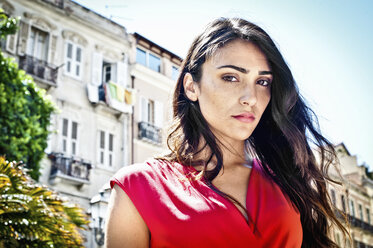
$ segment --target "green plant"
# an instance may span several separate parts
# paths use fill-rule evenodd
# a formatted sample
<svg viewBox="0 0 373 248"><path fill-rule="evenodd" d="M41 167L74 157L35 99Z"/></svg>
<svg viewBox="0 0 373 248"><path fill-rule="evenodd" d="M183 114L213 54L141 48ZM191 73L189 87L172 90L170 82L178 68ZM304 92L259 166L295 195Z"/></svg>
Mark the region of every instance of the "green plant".
<svg viewBox="0 0 373 248"><path fill-rule="evenodd" d="M17 31L19 22L19 18L10 18L4 13L3 9L0 8L0 37L3 38L8 35L10 34L14 34Z"/></svg>
<svg viewBox="0 0 373 248"><path fill-rule="evenodd" d="M2 52L0 54L0 150L0 155L5 155L9 160L22 161L30 169L29 173L36 181L40 175L40 162L44 156L44 151L47 145L47 138L49 133L48 128L50 124L50 116L56 109L50 98L46 95L45 90L38 88L32 77L28 75L22 70L18 69L18 66L12 58L5 58ZM7 35L15 33L19 22L17 18L7 17L0 8L0 36L2 40Z"/></svg>
<svg viewBox="0 0 373 248"><path fill-rule="evenodd" d="M85 230L88 223L88 218L82 209L75 205L68 202L62 198L55 192L49 189L45 186L37 185L34 180L29 177L22 166L18 163L6 161L4 157L0 157L0 248L9 247L83 247L83 240L79 230Z"/></svg>

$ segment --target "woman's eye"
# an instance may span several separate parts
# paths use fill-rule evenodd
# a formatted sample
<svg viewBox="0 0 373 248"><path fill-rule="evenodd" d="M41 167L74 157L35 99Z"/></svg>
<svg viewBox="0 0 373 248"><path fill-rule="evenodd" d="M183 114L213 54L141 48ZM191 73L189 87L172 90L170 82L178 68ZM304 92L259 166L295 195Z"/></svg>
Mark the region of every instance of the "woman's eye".
<svg viewBox="0 0 373 248"><path fill-rule="evenodd" d="M263 86L268 87L270 86L271 82L270 80L262 79L260 81L259 79L257 83Z"/></svg>
<svg viewBox="0 0 373 248"><path fill-rule="evenodd" d="M227 75L225 76L224 76L221 78L225 81L230 82L238 82L238 80L235 76Z"/></svg>

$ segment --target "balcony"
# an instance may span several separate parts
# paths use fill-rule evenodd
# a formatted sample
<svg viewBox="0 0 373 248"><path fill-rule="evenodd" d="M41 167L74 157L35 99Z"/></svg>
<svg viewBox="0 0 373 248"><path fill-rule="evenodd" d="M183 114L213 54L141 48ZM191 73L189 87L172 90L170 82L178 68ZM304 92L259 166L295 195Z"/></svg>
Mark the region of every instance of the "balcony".
<svg viewBox="0 0 373 248"><path fill-rule="evenodd" d="M358 227L373 234L373 226L368 223L365 222L359 219L358 219L355 217L348 215L348 219L351 225L355 227Z"/></svg>
<svg viewBox="0 0 373 248"><path fill-rule="evenodd" d="M80 186L84 184L89 184L89 174L92 167L90 163L86 162L83 160L65 156L61 153L52 153L47 156L51 159L52 163L51 171L50 175L50 179L53 183L58 178L65 181L70 184Z"/></svg>
<svg viewBox="0 0 373 248"><path fill-rule="evenodd" d="M155 144L162 144L161 129L149 123L145 122L139 122L138 125L138 138Z"/></svg>
<svg viewBox="0 0 373 248"><path fill-rule="evenodd" d="M64 0L44 0L42 1L47 2L61 9L64 9Z"/></svg>
<svg viewBox="0 0 373 248"><path fill-rule="evenodd" d="M373 246L369 245L359 241L355 240L354 241L354 247L361 248L373 248Z"/></svg>
<svg viewBox="0 0 373 248"><path fill-rule="evenodd" d="M132 114L132 107L135 102L135 90L131 88L126 88L111 81L106 83L103 82L100 86L95 86L87 83L87 89L88 97L89 101L97 107L104 106L109 107L104 111L108 111L119 115L123 113Z"/></svg>
<svg viewBox="0 0 373 248"><path fill-rule="evenodd" d="M349 222L351 226L355 227L360 228L373 234L373 226L370 224L355 217L348 214L346 214ZM335 211L336 216L341 219L344 220L344 218L339 211Z"/></svg>
<svg viewBox="0 0 373 248"><path fill-rule="evenodd" d="M27 55L24 55L19 57L19 67L24 70L29 74L33 76L36 79L50 86L57 86L58 67L57 67L46 62L47 61L40 60L31 56Z"/></svg>

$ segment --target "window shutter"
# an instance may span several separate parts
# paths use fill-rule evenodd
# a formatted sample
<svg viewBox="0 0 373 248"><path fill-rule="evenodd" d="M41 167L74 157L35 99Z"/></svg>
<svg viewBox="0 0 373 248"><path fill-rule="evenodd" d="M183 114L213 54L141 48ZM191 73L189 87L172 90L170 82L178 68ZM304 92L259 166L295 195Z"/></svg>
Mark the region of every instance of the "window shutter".
<svg viewBox="0 0 373 248"><path fill-rule="evenodd" d="M6 45L6 50L9 52L14 54L16 51L16 37L17 39L16 35L18 34L13 34L15 35L9 35L7 36Z"/></svg>
<svg viewBox="0 0 373 248"><path fill-rule="evenodd" d="M148 122L148 103L147 99L141 96L140 99L141 97L140 103L141 107L140 105L141 112L140 121L147 122Z"/></svg>
<svg viewBox="0 0 373 248"><path fill-rule="evenodd" d="M163 126L163 103L158 101L154 101L154 119L154 123L156 127L162 128Z"/></svg>
<svg viewBox="0 0 373 248"><path fill-rule="evenodd" d="M59 55L57 51L57 38L59 38L55 35L52 35L51 38L51 42L50 59L51 63L54 63L55 65L55 59L58 58Z"/></svg>
<svg viewBox="0 0 373 248"><path fill-rule="evenodd" d="M126 85L126 79L127 75L125 63L123 62L117 62L116 66L117 76L117 83L122 86L125 87Z"/></svg>
<svg viewBox="0 0 373 248"><path fill-rule="evenodd" d="M27 46L27 42L29 34L29 24L26 23L22 21L21 20L20 25L19 36L20 34L19 41L19 49L18 51L19 55L24 55L26 52Z"/></svg>
<svg viewBox="0 0 373 248"><path fill-rule="evenodd" d="M92 56L92 73L91 84L96 86L100 86L102 82L102 72L103 58L102 54L94 52Z"/></svg>
<svg viewBox="0 0 373 248"><path fill-rule="evenodd" d="M91 84L87 84L87 88L88 98L90 102L95 103L99 102L99 91L98 87Z"/></svg>

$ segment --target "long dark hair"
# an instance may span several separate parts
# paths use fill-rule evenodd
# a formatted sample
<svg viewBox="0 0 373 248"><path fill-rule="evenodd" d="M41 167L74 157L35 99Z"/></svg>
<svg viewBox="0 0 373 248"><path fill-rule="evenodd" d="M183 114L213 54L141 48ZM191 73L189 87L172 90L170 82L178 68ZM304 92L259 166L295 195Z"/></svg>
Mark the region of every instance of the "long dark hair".
<svg viewBox="0 0 373 248"><path fill-rule="evenodd" d="M171 153L163 158L172 161L176 161L185 165L198 164L193 158L207 146L211 152L209 158L204 163L203 175L215 190L211 183L223 167L223 156L219 146L219 142L210 129L200 110L198 102L190 101L185 94L183 84L185 74L190 73L196 83L200 82L203 62L212 57L217 50L233 40L241 39L255 44L265 55L272 70L273 76L273 81L271 89L271 99L258 125L247 141L249 152L260 160L265 173L272 178L289 197L300 213L303 230L303 240L302 247L338 247L331 239L329 235L330 230L329 221L335 224L347 235L347 231L334 214L326 186L327 181L333 181L329 178L327 173L329 165L337 158L332 144L325 138L320 133L316 116L301 97L291 72L281 54L272 40L266 32L254 24L240 18L219 18L208 25L204 32L195 39L182 65L173 98L173 108L174 124L167 140ZM320 161L317 161L309 143L317 147L320 154ZM214 158L217 165L211 170L207 170L207 164ZM201 148L201 136L205 142ZM218 192L228 197L224 192Z"/></svg>

